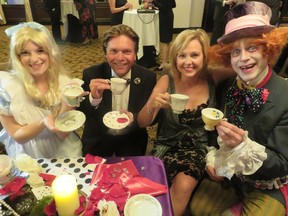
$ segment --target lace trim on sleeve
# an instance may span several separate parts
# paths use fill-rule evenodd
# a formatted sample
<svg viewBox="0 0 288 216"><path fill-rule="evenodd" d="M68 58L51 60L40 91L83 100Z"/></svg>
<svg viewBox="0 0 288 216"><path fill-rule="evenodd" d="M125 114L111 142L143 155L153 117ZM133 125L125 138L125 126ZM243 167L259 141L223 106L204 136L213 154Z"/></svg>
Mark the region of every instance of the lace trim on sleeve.
<svg viewBox="0 0 288 216"><path fill-rule="evenodd" d="M214 147L207 147L207 150L208 152L206 156L206 167L209 166L210 166L214 167L215 161L215 155L217 151L218 150Z"/></svg>
<svg viewBox="0 0 288 216"><path fill-rule="evenodd" d="M244 136L244 141L239 145L232 149L227 147L218 136L218 143L220 148L215 154L215 159L214 166L217 176L224 176L231 179L234 174L239 173L246 175L250 175L254 173L262 166L263 162L267 157L267 153L265 151L265 147L252 140L248 137L248 133L247 130Z"/></svg>
<svg viewBox="0 0 288 216"><path fill-rule="evenodd" d="M3 88L2 87L0 82L0 114L3 115L13 115L10 112L10 107L11 99L7 91Z"/></svg>

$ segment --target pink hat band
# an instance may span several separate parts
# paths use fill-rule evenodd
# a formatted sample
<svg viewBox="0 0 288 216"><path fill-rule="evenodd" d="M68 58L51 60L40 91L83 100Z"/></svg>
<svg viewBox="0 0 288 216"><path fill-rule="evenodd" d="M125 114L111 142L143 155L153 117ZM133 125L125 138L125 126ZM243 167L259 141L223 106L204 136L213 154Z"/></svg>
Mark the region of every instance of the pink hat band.
<svg viewBox="0 0 288 216"><path fill-rule="evenodd" d="M267 18L263 16L256 14L250 14L252 15L248 15L242 16L238 18L233 19L228 22L225 28L225 35L227 35L235 31L240 30L246 28L262 26L269 26L270 24L268 19L269 19L268 15Z"/></svg>

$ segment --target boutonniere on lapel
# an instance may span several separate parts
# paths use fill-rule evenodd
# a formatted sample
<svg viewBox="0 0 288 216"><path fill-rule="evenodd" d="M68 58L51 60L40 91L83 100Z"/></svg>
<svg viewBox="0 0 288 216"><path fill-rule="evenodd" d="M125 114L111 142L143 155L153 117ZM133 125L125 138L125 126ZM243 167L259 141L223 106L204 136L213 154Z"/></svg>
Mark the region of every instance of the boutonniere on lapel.
<svg viewBox="0 0 288 216"><path fill-rule="evenodd" d="M262 91L261 97L264 105L265 101L266 103L269 93L270 93L268 89L264 88Z"/></svg>
<svg viewBox="0 0 288 216"><path fill-rule="evenodd" d="M136 85L141 83L141 79L138 77L137 76L134 80L134 82Z"/></svg>

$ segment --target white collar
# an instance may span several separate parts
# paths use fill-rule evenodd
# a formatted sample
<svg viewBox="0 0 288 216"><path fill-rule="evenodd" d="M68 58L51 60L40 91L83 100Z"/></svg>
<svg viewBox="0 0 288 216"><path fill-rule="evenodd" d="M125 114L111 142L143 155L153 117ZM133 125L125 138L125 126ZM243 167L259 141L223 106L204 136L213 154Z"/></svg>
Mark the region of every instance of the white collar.
<svg viewBox="0 0 288 216"><path fill-rule="evenodd" d="M131 79L131 69L122 77L121 78L127 79ZM119 77L112 68L111 69L111 77Z"/></svg>

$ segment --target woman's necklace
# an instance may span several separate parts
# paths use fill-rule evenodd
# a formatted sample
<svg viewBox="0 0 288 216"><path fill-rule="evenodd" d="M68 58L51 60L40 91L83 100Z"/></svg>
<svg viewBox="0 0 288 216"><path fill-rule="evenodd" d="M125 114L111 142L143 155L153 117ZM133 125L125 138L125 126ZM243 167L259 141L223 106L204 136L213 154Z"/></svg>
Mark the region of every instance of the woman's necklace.
<svg viewBox="0 0 288 216"><path fill-rule="evenodd" d="M11 208L5 201L0 199L0 215L3 215L2 205L3 206L9 210L10 211L11 211L14 216L21 216Z"/></svg>

